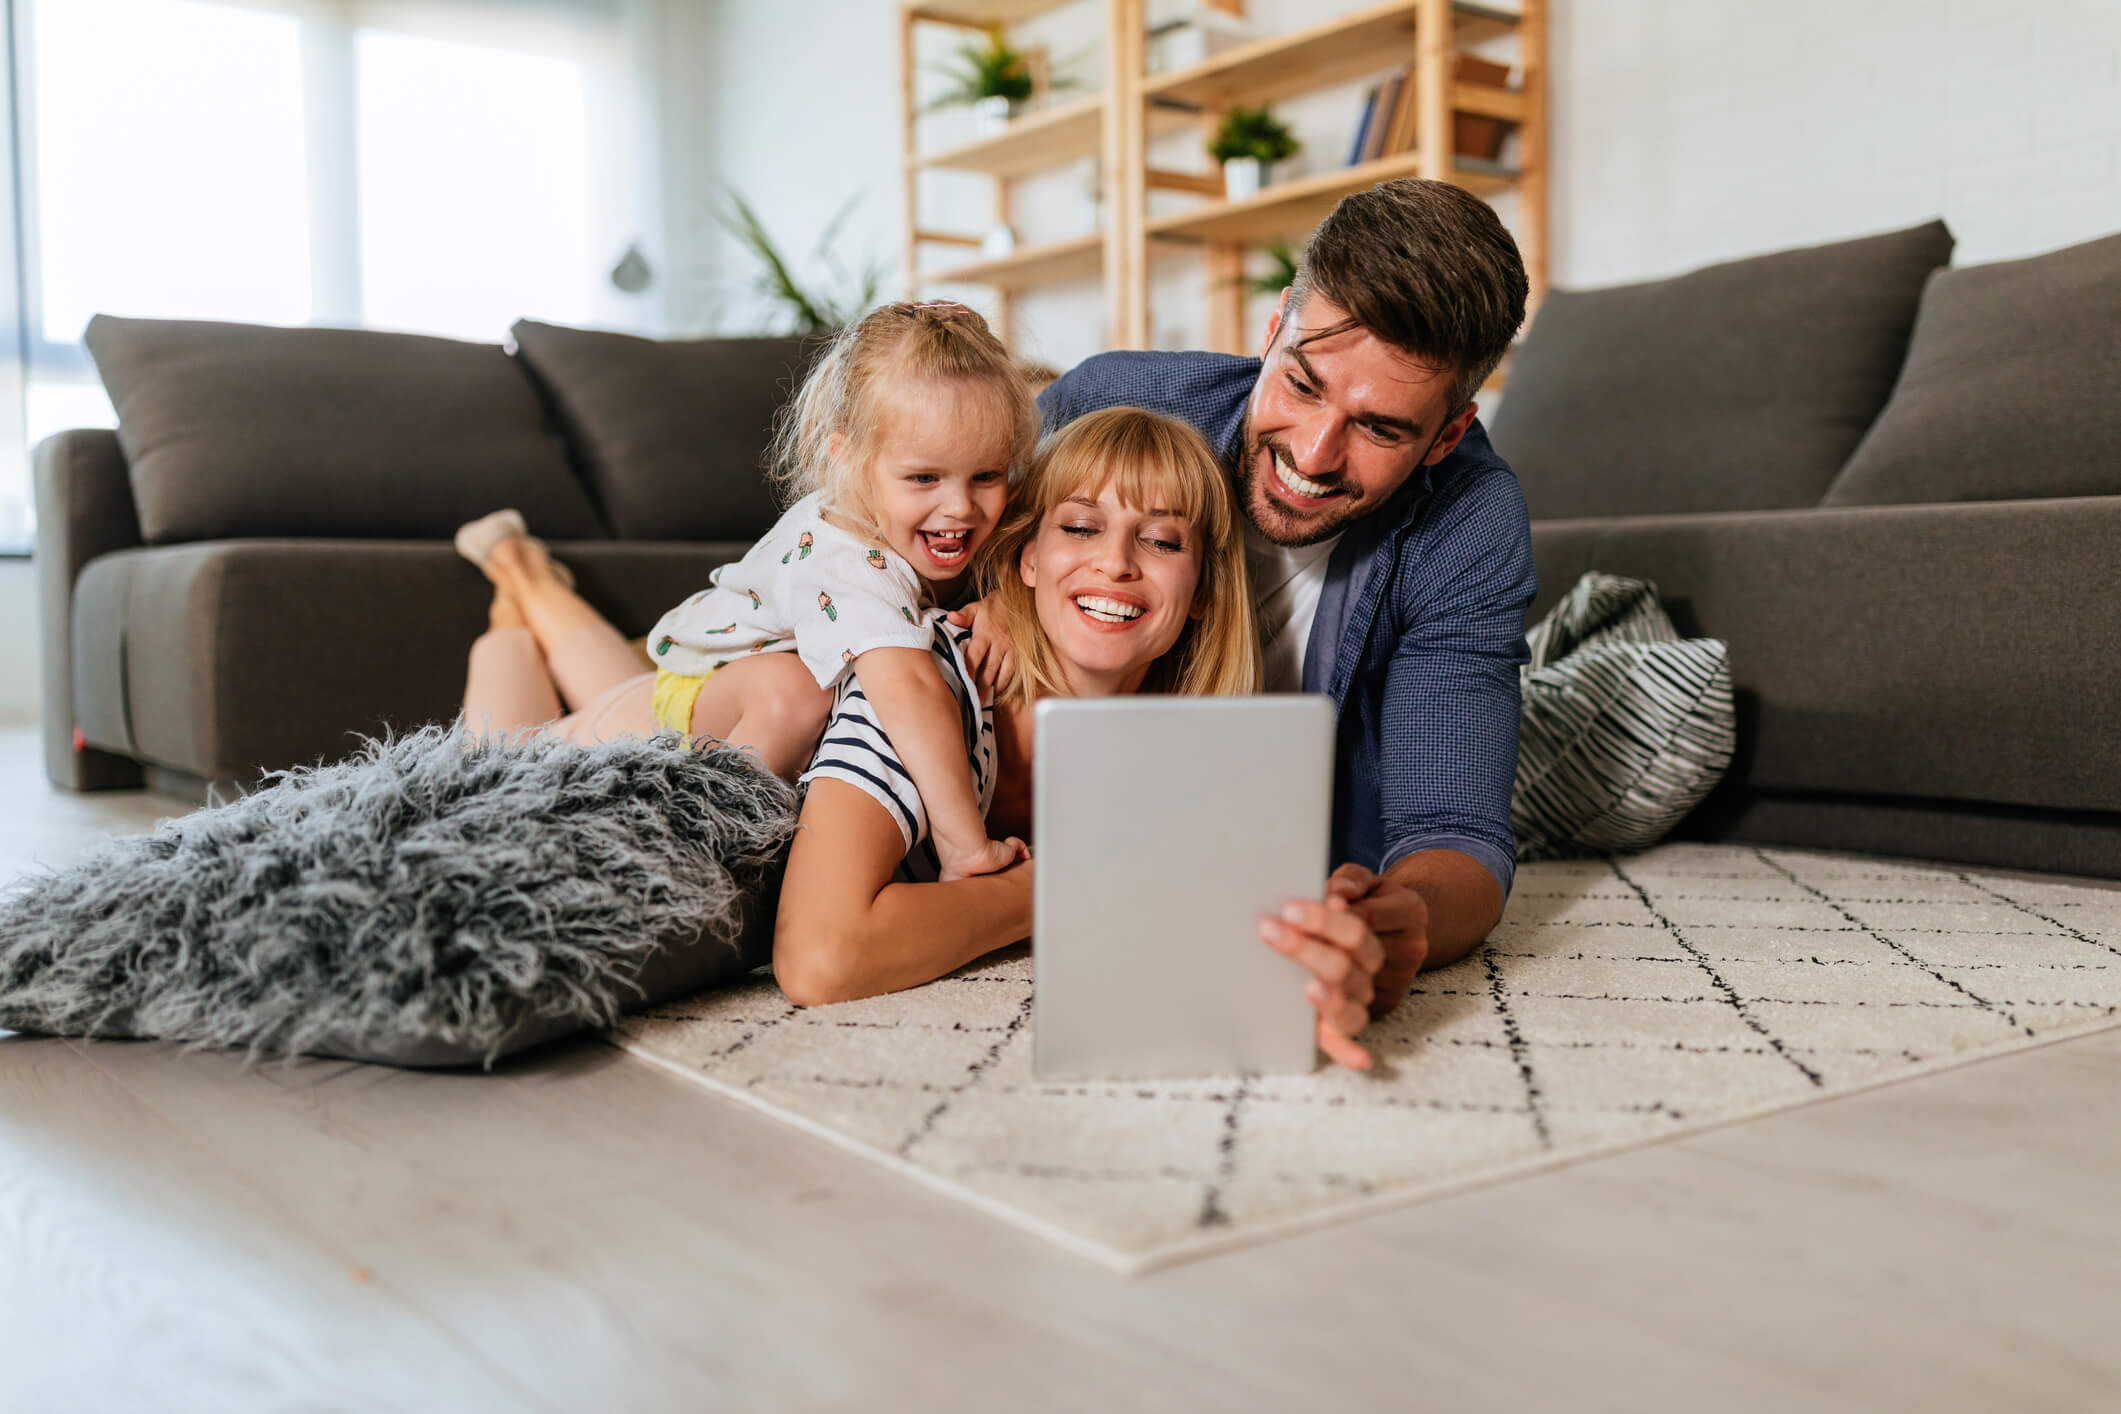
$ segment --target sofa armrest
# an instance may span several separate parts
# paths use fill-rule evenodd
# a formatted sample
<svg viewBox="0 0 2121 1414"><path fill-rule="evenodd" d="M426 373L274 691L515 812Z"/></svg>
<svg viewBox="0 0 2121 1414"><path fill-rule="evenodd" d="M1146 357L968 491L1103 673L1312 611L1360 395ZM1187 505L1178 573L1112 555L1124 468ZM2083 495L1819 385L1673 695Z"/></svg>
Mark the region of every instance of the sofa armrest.
<svg viewBox="0 0 2121 1414"><path fill-rule="evenodd" d="M1741 715L1741 745L1734 772L1750 787L1967 801L2062 810L2121 812L2121 590L2121 495L2065 499L1551 521L1532 526L1541 587L1535 617L1589 569L1655 581L1681 632L1729 641Z"/></svg>
<svg viewBox="0 0 2121 1414"><path fill-rule="evenodd" d="M142 543L126 462L115 433L102 428L62 431L42 441L33 453L34 489L38 528L34 554L38 576L42 662L41 719L47 773L54 784L74 791L136 787L142 782L139 764L125 757L85 747L76 750L72 623L74 586L82 569L96 557Z"/></svg>

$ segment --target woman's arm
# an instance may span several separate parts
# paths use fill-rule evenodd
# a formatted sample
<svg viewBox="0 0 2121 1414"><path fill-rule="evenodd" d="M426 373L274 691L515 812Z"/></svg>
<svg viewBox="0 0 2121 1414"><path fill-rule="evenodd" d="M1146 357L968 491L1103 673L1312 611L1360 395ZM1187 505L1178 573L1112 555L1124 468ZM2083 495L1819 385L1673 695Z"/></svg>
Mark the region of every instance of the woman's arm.
<svg viewBox="0 0 2121 1414"><path fill-rule="evenodd" d="M892 876L904 853L904 837L884 806L857 787L833 779L817 779L808 789L782 887L773 952L774 975L789 1000L802 1007L856 999L923 984L1031 933L1032 865L1026 862L999 873L945 883L893 883Z"/></svg>

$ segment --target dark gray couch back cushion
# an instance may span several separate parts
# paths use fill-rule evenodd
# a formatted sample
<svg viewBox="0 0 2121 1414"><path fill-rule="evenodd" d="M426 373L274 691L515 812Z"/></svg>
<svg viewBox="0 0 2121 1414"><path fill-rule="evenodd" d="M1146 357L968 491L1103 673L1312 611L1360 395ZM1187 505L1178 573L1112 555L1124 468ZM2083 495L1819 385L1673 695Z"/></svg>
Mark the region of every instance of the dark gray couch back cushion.
<svg viewBox="0 0 2121 1414"><path fill-rule="evenodd" d="M776 413L797 385L819 346L816 341L785 337L664 341L523 320L512 328L518 357L544 388L613 532L625 540L754 539L772 526L779 509L762 471Z"/></svg>
<svg viewBox="0 0 2121 1414"><path fill-rule="evenodd" d="M2074 497L2121 493L2121 234L2028 259L1938 271L1926 286L1904 371L1883 412L1825 498L1828 504L1851 505Z"/></svg>
<svg viewBox="0 0 2121 1414"><path fill-rule="evenodd" d="M259 536L448 537L463 522L502 506L519 507L536 533L553 538L601 537L605 532L544 419L534 392L498 346L375 331L98 317L84 337L116 409L144 540L156 543Z"/></svg>
<svg viewBox="0 0 2121 1414"><path fill-rule="evenodd" d="M1949 259L1954 239L1940 220L1910 230L1731 262L1650 284L1548 293L1518 353L1490 432L1494 444L1517 472L1534 519L1788 508L1816 505L1886 401L1903 360L1925 278Z"/></svg>

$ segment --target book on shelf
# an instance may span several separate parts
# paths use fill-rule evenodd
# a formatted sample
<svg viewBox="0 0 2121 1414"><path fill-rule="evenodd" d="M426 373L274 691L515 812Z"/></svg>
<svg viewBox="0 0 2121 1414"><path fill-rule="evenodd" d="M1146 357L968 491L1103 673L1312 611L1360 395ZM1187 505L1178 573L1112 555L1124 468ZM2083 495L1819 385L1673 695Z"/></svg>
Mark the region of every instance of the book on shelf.
<svg viewBox="0 0 2121 1414"><path fill-rule="evenodd" d="M1386 77L1379 86L1377 102L1361 157L1365 162L1374 160L1391 150L1386 139L1395 127L1398 112L1403 104L1403 96L1410 87L1408 71L1403 66Z"/></svg>
<svg viewBox="0 0 2121 1414"><path fill-rule="evenodd" d="M1362 162L1369 134L1378 107L1379 89L1373 86L1366 93L1363 108L1345 166L1356 166Z"/></svg>
<svg viewBox="0 0 2121 1414"><path fill-rule="evenodd" d="M1415 150L1418 119L1418 107L1415 80L1409 71L1401 93L1401 99L1387 133L1384 153L1388 155L1409 152Z"/></svg>

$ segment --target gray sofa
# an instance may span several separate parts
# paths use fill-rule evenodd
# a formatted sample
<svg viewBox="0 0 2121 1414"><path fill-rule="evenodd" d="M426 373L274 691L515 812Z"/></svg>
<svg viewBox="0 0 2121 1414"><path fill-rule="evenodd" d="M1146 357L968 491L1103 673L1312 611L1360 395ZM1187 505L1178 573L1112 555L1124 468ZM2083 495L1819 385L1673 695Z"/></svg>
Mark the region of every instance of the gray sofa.
<svg viewBox="0 0 2121 1414"><path fill-rule="evenodd" d="M1536 618L1588 569L1655 580L1682 631L1728 640L1741 711L1740 753L1727 780L1678 833L2121 878L2121 431L2112 390L2121 384L2121 238L2007 266L1946 269L1952 238L1934 222L1910 231L1737 263L1646 286L1550 295L1527 335L1491 433L1525 485L1542 588ZM257 330L140 322L90 331L123 431L61 433L38 450L48 764L53 781L71 788L229 780L343 751L352 734L446 717L457 706L465 649L484 623L485 584L444 542L453 525L498 503L526 505L535 527L591 517L559 545L588 598L634 634L771 522L755 470L770 415L806 351L787 341L661 343L523 324L513 365L496 350L406 348L397 336L302 330L262 379ZM423 469L394 483L377 471L411 455ZM424 370L379 398L376 386L410 363ZM325 479L351 479L363 492L324 500ZM279 501L290 478L315 491L296 505Z"/></svg>
<svg viewBox="0 0 2121 1414"><path fill-rule="evenodd" d="M519 505L576 574L581 591L627 634L637 635L773 524L774 503L758 472L772 418L815 348L794 338L660 342L524 322L514 328L515 350L393 333L97 318L87 338L120 415L120 430L69 430L35 450L45 761L53 782L79 791L153 784L192 798L284 766L342 756L357 736L449 718L460 704L467 648L484 625L489 586L449 545L455 525L500 505Z"/></svg>
<svg viewBox="0 0 2121 1414"><path fill-rule="evenodd" d="M1739 753L1723 785L1678 828L1677 838L1780 843L2121 878L2121 302L2121 236L2022 261L1945 269L1952 238L1935 222L1908 231L1732 263L1649 285L1549 295L1527 334L1490 433L1527 493L1541 588L1535 619L1587 569L1653 580L1682 632L1728 640L1740 715Z"/></svg>

